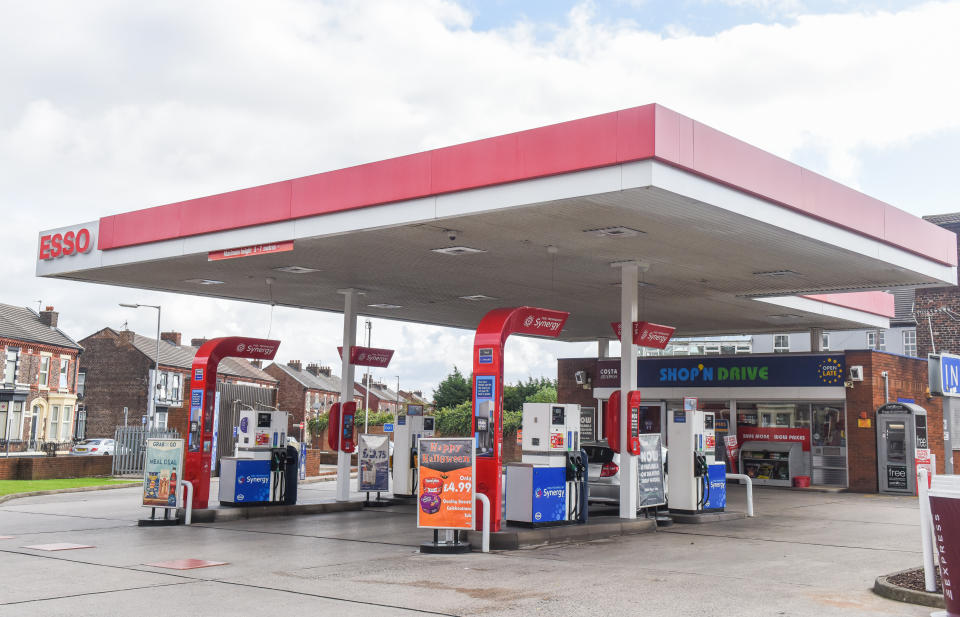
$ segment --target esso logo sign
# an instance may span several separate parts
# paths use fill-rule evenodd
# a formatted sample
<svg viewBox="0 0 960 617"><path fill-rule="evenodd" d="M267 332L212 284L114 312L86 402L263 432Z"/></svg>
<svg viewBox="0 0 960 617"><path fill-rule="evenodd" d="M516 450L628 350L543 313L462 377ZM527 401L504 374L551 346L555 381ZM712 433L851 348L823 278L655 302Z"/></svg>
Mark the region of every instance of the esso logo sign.
<svg viewBox="0 0 960 617"><path fill-rule="evenodd" d="M48 260L76 254L87 253L93 248L93 234L88 228L82 228L75 231L71 230L64 233L58 233L45 235L40 238L40 247L38 256L40 260Z"/></svg>

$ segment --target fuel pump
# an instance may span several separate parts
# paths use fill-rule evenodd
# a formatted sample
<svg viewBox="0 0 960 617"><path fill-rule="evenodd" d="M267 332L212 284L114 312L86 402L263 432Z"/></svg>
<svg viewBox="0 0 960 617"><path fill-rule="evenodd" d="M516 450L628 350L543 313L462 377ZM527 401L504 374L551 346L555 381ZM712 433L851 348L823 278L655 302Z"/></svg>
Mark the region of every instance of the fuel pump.
<svg viewBox="0 0 960 617"><path fill-rule="evenodd" d="M725 464L715 462L715 419L713 413L695 409L674 409L669 412L667 425L668 451L668 505L671 513L692 514L721 511L725 506Z"/></svg>
<svg viewBox="0 0 960 617"><path fill-rule="evenodd" d="M417 447L418 439L425 437L433 437L435 428L435 416L413 415L409 414L398 418L394 431L393 480L393 496L410 497L415 497L417 486L416 470L417 458Z"/></svg>
<svg viewBox="0 0 960 617"><path fill-rule="evenodd" d="M522 463L508 463L506 473L507 494L506 499L506 517L509 522L527 526L556 525L586 521L587 475L586 458L580 448L580 405L574 404L525 403L523 408L522 431Z"/></svg>
<svg viewBox="0 0 960 617"><path fill-rule="evenodd" d="M222 457L219 496L220 504L235 505L273 503L284 503L286 496L286 466L291 462L287 455L287 432L289 420L289 412L274 410L259 410L253 408L240 410L233 457Z"/></svg>

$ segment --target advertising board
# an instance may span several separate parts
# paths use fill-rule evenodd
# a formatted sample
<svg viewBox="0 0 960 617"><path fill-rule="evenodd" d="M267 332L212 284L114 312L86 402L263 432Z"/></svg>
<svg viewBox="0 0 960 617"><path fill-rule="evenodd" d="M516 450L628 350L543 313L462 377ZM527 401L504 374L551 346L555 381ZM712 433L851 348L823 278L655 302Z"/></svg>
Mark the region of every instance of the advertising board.
<svg viewBox="0 0 960 617"><path fill-rule="evenodd" d="M184 439L148 439L146 443L146 450L144 462L144 478L142 494L142 505L148 507L177 508L180 485L183 475Z"/></svg>
<svg viewBox="0 0 960 617"><path fill-rule="evenodd" d="M387 435L359 434L358 491L363 492L385 491L389 490L389 439Z"/></svg>
<svg viewBox="0 0 960 617"><path fill-rule="evenodd" d="M666 501L664 486L663 463L661 444L661 436L657 434L642 434L638 436L640 443L640 453L638 459L638 476L639 480L638 501L638 507L643 508L664 505Z"/></svg>
<svg viewBox="0 0 960 617"><path fill-rule="evenodd" d="M418 442L417 528L450 529L473 529L475 513L475 470L474 441L469 438L420 438Z"/></svg>

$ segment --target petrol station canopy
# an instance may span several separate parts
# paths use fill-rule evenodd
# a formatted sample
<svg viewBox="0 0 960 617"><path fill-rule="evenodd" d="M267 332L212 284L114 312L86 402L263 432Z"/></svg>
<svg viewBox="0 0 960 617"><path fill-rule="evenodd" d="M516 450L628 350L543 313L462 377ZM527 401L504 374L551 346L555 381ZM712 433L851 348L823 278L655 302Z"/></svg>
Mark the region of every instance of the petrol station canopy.
<svg viewBox="0 0 960 617"><path fill-rule="evenodd" d="M897 288L956 284L956 235L656 104L645 106L257 187L109 216L39 233L37 275L42 276L339 312L343 310L342 288L362 290L360 314L471 329L494 307L528 305L570 311L561 340L591 340L614 335L610 324L620 318L619 262L641 262L639 319L676 326L678 336L887 326L893 314L893 296L877 292ZM87 246L75 242L81 229L87 229Z"/></svg>

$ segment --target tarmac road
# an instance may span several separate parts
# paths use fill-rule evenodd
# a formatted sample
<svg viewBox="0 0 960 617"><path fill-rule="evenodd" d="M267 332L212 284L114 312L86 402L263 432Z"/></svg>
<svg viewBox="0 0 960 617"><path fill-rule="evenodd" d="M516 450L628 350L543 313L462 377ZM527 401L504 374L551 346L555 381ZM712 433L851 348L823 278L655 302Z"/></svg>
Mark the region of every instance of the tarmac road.
<svg viewBox="0 0 960 617"><path fill-rule="evenodd" d="M138 506L138 488L24 498L0 504L0 535L15 537L0 540L0 617L19 615L247 615L310 610L312 615L364 616L455 615L498 615L817 616L925 616L931 609L882 599L869 591L876 576L921 564L916 499L898 497L756 489L757 518L698 525L676 525L654 533L515 551L453 556L419 555L416 547L432 533L416 529L411 505L342 513L256 519L174 527L139 528L135 522L147 512ZM179 571L144 564L184 557L220 561L228 565ZM333 497L332 481L300 486L304 498L315 501ZM88 544L96 548L46 552L24 546L57 542ZM743 489L730 487L732 509L743 508Z"/></svg>

